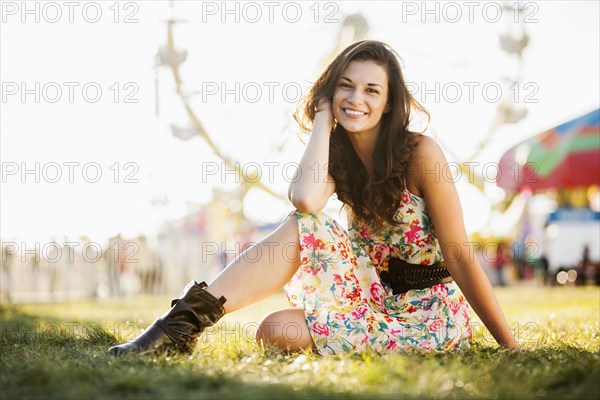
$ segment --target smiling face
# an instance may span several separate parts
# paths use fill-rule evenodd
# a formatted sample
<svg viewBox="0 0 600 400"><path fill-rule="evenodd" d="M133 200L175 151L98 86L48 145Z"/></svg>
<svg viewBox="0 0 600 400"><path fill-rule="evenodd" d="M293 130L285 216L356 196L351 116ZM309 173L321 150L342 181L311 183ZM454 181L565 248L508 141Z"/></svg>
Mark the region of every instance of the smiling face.
<svg viewBox="0 0 600 400"><path fill-rule="evenodd" d="M333 98L333 113L335 118L348 133L378 133L382 114L388 111L387 103L388 95L388 80L387 73L384 67L372 61L350 61L338 80Z"/></svg>

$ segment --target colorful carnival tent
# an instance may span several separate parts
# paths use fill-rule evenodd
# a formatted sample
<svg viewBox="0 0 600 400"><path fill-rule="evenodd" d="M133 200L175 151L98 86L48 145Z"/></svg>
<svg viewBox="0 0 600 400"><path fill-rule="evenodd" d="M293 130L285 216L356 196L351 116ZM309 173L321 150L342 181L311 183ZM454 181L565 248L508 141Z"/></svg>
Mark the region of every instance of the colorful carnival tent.
<svg viewBox="0 0 600 400"><path fill-rule="evenodd" d="M497 185L505 189L514 190L576 187L581 186L600 185L600 108L589 113L532 137L509 149L500 159L497 180Z"/></svg>

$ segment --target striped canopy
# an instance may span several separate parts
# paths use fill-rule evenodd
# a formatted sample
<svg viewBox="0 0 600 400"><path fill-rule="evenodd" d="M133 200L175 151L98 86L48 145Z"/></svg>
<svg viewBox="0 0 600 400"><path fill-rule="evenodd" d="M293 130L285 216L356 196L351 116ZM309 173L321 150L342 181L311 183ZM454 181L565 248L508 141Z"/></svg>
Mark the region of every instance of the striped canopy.
<svg viewBox="0 0 600 400"><path fill-rule="evenodd" d="M496 182L498 186L511 190L578 187L593 185L600 185L600 108L589 113L532 137L509 149L501 158Z"/></svg>

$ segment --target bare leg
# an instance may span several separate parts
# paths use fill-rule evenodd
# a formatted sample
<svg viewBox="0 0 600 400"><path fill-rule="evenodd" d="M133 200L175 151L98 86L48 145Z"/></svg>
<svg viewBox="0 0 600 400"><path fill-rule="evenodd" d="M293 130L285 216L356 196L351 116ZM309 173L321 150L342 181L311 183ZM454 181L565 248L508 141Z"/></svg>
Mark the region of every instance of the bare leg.
<svg viewBox="0 0 600 400"><path fill-rule="evenodd" d="M154 351L159 348L175 346L185 351L191 351L195 341L205 328L213 324L227 312L231 312L267 297L280 289L292 278L299 266L299 237L297 219L292 215L272 233L244 252L229 265L206 288L204 283L188 285L169 311L159 318L138 337L127 343L111 347L108 351L113 355ZM274 322L262 326L261 332L265 331L265 326L276 328L271 336L264 334L264 339L276 345L286 345L285 339L294 327L294 336L290 347L312 343L304 317L303 310L293 310L287 313L273 313L264 320ZM223 305L220 297L224 295L227 300Z"/></svg>
<svg viewBox="0 0 600 400"><path fill-rule="evenodd" d="M261 322L256 333L256 340L259 344L262 343L277 347L284 351L296 352L306 349L311 349L316 350L315 346L306 323L304 310L300 309L283 309L274 312L266 316Z"/></svg>
<svg viewBox="0 0 600 400"><path fill-rule="evenodd" d="M227 300L224 306L227 313L232 312L265 298L279 290L289 281L299 267L299 239L297 219L292 215L273 232L245 251L224 269L208 286L206 290L216 297L224 296Z"/></svg>

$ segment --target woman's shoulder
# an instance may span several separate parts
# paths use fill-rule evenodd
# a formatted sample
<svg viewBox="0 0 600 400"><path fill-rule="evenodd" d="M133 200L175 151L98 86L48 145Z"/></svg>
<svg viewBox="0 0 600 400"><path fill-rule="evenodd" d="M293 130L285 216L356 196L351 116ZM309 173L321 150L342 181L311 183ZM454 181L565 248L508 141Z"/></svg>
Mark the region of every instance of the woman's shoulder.
<svg viewBox="0 0 600 400"><path fill-rule="evenodd" d="M411 157L411 161L425 162L429 160L433 160L438 161L440 156L444 156L441 147L435 139L426 135L420 134L416 136L415 146L412 152Z"/></svg>
<svg viewBox="0 0 600 400"><path fill-rule="evenodd" d="M439 179L442 171L445 165L445 157L440 145L432 137L421 134L417 136L415 146L412 151L408 169L406 175L407 179L406 184L409 191L418 196L423 197L423 187L426 179Z"/></svg>

